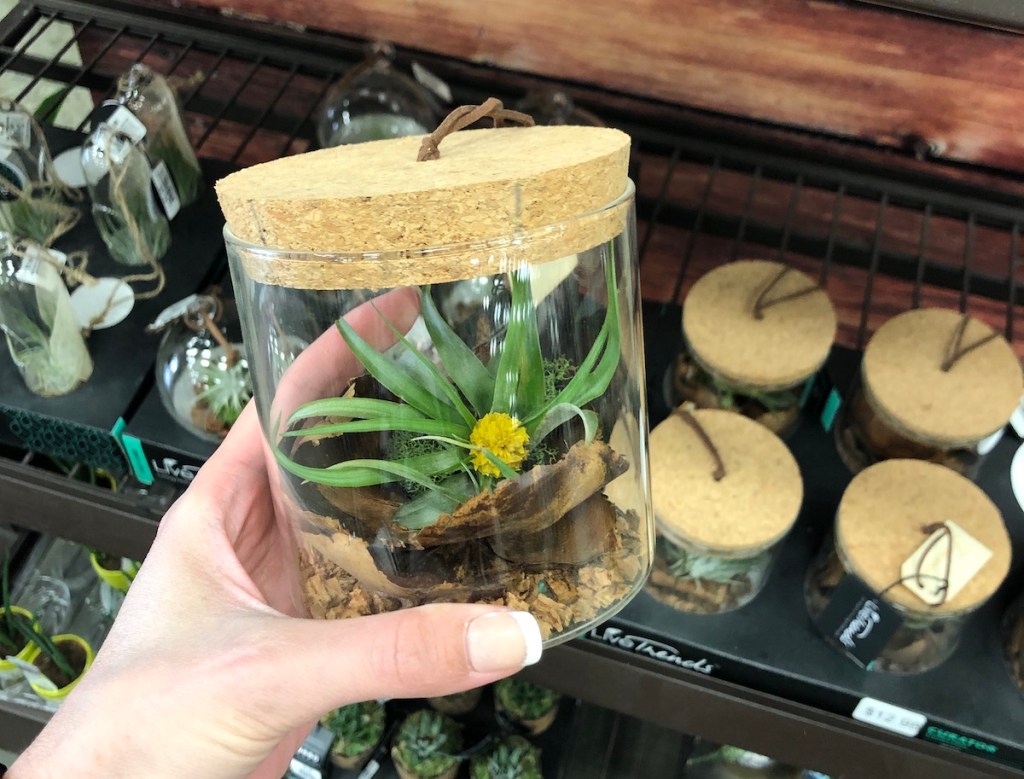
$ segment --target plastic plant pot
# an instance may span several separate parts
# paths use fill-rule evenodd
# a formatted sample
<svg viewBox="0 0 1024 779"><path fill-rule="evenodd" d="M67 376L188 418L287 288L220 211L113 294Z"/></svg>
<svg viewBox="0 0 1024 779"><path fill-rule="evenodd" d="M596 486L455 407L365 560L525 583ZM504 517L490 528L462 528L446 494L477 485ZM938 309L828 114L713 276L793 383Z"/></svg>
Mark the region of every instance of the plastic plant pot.
<svg viewBox="0 0 1024 779"><path fill-rule="evenodd" d="M16 665L5 659L8 653L4 652L0 658L0 689L4 688L21 680L23 675ZM12 655L15 659L26 661L35 648L31 642L27 642L17 652ZM34 616L30 611L18 606L11 606L14 612L32 621L34 629L39 630L39 623L35 621ZM0 620L6 610L0 606Z"/></svg>
<svg viewBox="0 0 1024 779"><path fill-rule="evenodd" d="M69 681L62 679L54 682L51 678L49 686L31 678L29 684L33 691L41 698L47 701L59 701L64 699L75 687L91 666L95 655L91 646L83 637L73 634L53 635L51 640L63 651L73 654L74 659L69 658L72 666L81 669L77 675ZM44 659L40 647L33 645L32 650L24 660L38 667L49 680L52 669L48 666L42 668Z"/></svg>
<svg viewBox="0 0 1024 779"><path fill-rule="evenodd" d="M127 593L135 574L128 572L137 570L137 566L133 563L118 557L114 557L93 551L90 555L90 562L94 571L101 580L117 591ZM128 562L129 570L125 570L125 562ZM116 568L106 567L112 564L116 564Z"/></svg>

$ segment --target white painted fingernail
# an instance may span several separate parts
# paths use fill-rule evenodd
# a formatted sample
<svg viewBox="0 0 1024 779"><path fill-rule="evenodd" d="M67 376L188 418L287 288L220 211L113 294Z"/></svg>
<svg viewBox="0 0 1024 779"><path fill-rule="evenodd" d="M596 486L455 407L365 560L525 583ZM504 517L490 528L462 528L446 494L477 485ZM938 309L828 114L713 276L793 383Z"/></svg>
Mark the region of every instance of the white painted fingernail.
<svg viewBox="0 0 1024 779"><path fill-rule="evenodd" d="M468 658L473 669L482 673L510 672L537 662L542 655L542 640L539 627L534 617L527 612L513 611L500 611L482 615L471 620L467 626L466 643Z"/></svg>

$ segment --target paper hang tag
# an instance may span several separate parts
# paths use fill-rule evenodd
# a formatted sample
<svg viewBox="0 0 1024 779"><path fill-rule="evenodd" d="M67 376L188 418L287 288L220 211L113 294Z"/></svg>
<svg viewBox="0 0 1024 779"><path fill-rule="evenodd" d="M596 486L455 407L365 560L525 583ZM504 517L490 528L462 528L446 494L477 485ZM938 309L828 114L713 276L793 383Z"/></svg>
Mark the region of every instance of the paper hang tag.
<svg viewBox="0 0 1024 779"><path fill-rule="evenodd" d="M108 328L120 323L130 314L134 306L135 297L131 287L119 278L113 277L102 277L97 279L93 285L81 285L71 295L71 303L76 321L82 329L100 330Z"/></svg>
<svg viewBox="0 0 1024 779"><path fill-rule="evenodd" d="M428 70L417 62L412 62L412 73L417 82L433 93L445 103L451 103L453 98L451 90L448 84L438 76Z"/></svg>
<svg viewBox="0 0 1024 779"><path fill-rule="evenodd" d="M927 538L901 566L902 584L925 603L931 606L937 606L954 599L966 585L984 566L992 556L992 551L978 541L953 521L947 520Z"/></svg>
<svg viewBox="0 0 1024 779"><path fill-rule="evenodd" d="M0 115L0 146L28 149L31 144L31 117L22 111L2 111Z"/></svg>
<svg viewBox="0 0 1024 779"><path fill-rule="evenodd" d="M827 605L815 621L828 640L836 645L862 667L868 667L881 653L889 641L903 623L899 613L856 576L847 575L835 588Z"/></svg>
<svg viewBox="0 0 1024 779"><path fill-rule="evenodd" d="M104 121L110 126L130 139L133 144L137 144L146 137L146 126L126 106L120 105Z"/></svg>
<svg viewBox="0 0 1024 779"><path fill-rule="evenodd" d="M177 215L181 207L181 202L173 179L165 162L161 160L152 170L152 183L167 219L171 220Z"/></svg>
<svg viewBox="0 0 1024 779"><path fill-rule="evenodd" d="M187 314L192 305L198 301L200 296L197 294L192 294L165 308L155 319L155 320L146 327L146 331L153 332L161 330Z"/></svg>
<svg viewBox="0 0 1024 779"><path fill-rule="evenodd" d="M35 245L29 245L25 250L24 255L15 274L15 279L23 283L49 290L54 289L58 286L60 279L58 268L67 264L67 255L55 249L48 249Z"/></svg>
<svg viewBox="0 0 1024 779"><path fill-rule="evenodd" d="M34 665L18 658L8 655L5 659L17 667L29 682L43 689L50 691L57 691L57 686Z"/></svg>

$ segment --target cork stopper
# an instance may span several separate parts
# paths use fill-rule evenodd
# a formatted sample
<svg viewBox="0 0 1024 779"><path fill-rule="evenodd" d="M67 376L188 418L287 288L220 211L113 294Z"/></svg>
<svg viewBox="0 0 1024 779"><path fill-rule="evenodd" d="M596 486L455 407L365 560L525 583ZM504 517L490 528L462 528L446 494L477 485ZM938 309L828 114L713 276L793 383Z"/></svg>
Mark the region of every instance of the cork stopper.
<svg viewBox="0 0 1024 779"><path fill-rule="evenodd" d="M767 390L788 388L805 380L818 370L827 358L836 332L836 316L828 296L808 275L779 263L763 260L739 260L716 268L699 279L685 298L683 313L683 332L694 357L707 368L727 380L741 386Z"/></svg>
<svg viewBox="0 0 1024 779"><path fill-rule="evenodd" d="M254 248L242 252L246 270L259 282L312 289L367 288L458 280L508 269L487 266L518 261L543 262L568 256L608 241L625 229L627 214L629 136L610 128L572 126L532 127L465 130L444 137L439 159L416 161L422 135L329 148L267 162L232 174L216 183L217 194L232 236ZM275 252L258 252L254 247L269 247ZM299 253L281 256L281 249Z"/></svg>
<svg viewBox="0 0 1024 779"><path fill-rule="evenodd" d="M862 365L863 383L867 398L873 407L914 437L948 446L969 445L992 434L1004 426L1019 402L1024 386L1020 364L1008 342L999 335L963 355L947 370L943 370L962 320L962 314L944 309L921 309L904 313L889 320L874 334L867 346ZM975 319L968 319L960 341L961 350L995 334L991 327Z"/></svg>
<svg viewBox="0 0 1024 779"><path fill-rule="evenodd" d="M1011 557L1011 542L998 508L975 484L945 467L924 461L894 459L878 463L860 472L846 488L838 509L836 527L837 545L851 570L879 594L901 578L901 566L929 536L924 527L952 520L992 552L992 556L955 597L941 605L930 607L903 585L894 586L885 595L886 600L920 612L951 614L979 606L995 592L1008 573Z"/></svg>
<svg viewBox="0 0 1024 779"><path fill-rule="evenodd" d="M786 445L773 433L761 425L736 413L718 410L694 410L691 414L713 444L721 459L725 475L715 480L715 460L695 429L677 414L673 414L653 429L649 438L653 505L658 528L669 540L699 545L713 552L737 554L757 554L782 538L796 521L803 497L803 485L798 465Z"/></svg>

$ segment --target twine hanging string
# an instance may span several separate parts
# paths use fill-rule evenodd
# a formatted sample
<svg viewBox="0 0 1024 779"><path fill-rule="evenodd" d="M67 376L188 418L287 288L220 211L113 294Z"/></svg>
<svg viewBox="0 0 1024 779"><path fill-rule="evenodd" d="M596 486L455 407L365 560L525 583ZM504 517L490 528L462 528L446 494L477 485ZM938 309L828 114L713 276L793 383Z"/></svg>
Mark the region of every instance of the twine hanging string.
<svg viewBox="0 0 1024 779"><path fill-rule="evenodd" d="M763 320L765 309L809 295L819 290L818 285L814 284L799 290L769 300L769 294L783 279L792 269L788 265L779 271L758 294L753 303L752 314L756 320Z"/></svg>
<svg viewBox="0 0 1024 779"><path fill-rule="evenodd" d="M36 259L54 268L65 280L69 288L79 285L94 286L98 280L86 271L88 264L88 253L84 250L77 250L66 255L67 263L62 263L56 259L43 247L43 251L29 252L20 243L10 247L11 254L20 259Z"/></svg>
<svg viewBox="0 0 1024 779"><path fill-rule="evenodd" d="M439 144L449 135L466 128L484 118L492 118L494 128L502 127L506 121L526 127L534 126L534 120L528 114L504 108L501 100L491 97L478 106L468 105L457 107L447 116L435 130L423 139L417 157L417 161L435 160L440 158Z"/></svg>
<svg viewBox="0 0 1024 779"><path fill-rule="evenodd" d="M909 581L914 581L919 588L924 586L922 580L927 579L937 581L936 594L942 594L939 603L926 605L933 608L946 604L948 596L949 580L952 566L953 550L953 538L951 529L943 523L934 523L922 527L921 532L928 536L932 536L920 555L914 572L897 580L879 592L879 597L883 597L894 588ZM931 551L943 540L947 541L943 575L939 576L924 573L922 569Z"/></svg>
<svg viewBox="0 0 1024 779"><path fill-rule="evenodd" d="M942 372L948 372L965 356L998 337L998 333L994 331L965 347L963 345L963 340L970 317L965 313L961 317L946 347L944 360L941 365Z"/></svg>
<svg viewBox="0 0 1024 779"><path fill-rule="evenodd" d="M673 414L678 416L692 429L711 456L715 464L712 476L715 482L721 481L727 475L725 465L720 453L707 432L692 413L684 407L681 406L673 410Z"/></svg>

